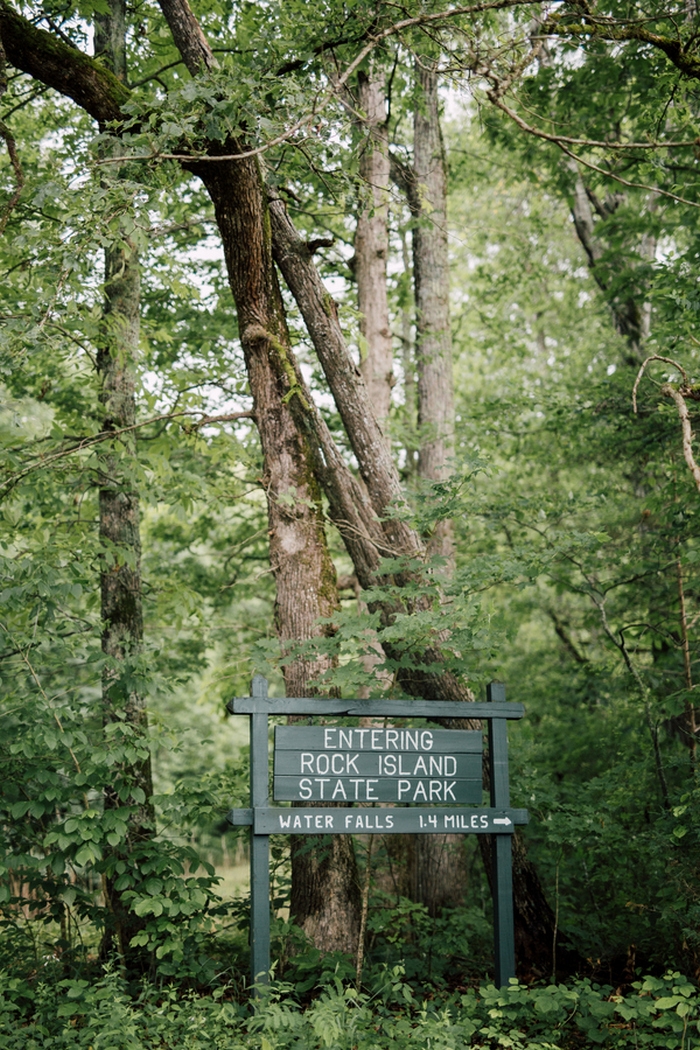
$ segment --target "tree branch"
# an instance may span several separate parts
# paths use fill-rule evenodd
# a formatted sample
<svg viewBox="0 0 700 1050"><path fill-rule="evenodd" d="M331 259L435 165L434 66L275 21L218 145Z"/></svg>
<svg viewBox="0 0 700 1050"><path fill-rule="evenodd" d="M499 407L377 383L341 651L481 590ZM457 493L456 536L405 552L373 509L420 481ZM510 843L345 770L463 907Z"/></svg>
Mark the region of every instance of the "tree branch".
<svg viewBox="0 0 700 1050"><path fill-rule="evenodd" d="M101 124L122 119L121 107L129 100L130 92L107 68L79 50L68 45L51 33L36 27L10 7L6 0L0 0L0 37L8 62L23 72L72 99Z"/></svg>

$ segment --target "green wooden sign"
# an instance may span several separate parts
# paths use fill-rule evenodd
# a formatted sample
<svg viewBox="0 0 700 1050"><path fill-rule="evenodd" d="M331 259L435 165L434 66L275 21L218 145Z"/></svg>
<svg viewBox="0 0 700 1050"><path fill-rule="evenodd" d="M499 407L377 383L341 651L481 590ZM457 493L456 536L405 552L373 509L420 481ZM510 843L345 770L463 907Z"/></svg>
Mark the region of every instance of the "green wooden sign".
<svg viewBox="0 0 700 1050"><path fill-rule="evenodd" d="M488 834L493 836L493 883L496 981L501 988L515 973L512 885L511 837L516 825L528 823L527 810L510 808L506 721L523 717L523 705L505 702L505 687L495 682L488 687L488 703L326 699L318 698L268 698L266 679L256 674L249 697L232 699L226 706L231 714L248 714L251 728L251 808L231 810L227 818L233 825L251 826L251 983L266 982L270 967L269 838L270 834L370 834L393 833L424 834ZM452 718L481 719L487 721L490 768L490 807L483 806L482 785L483 734L479 731L440 730L427 727L275 726L273 802L296 802L294 806L272 807L269 803L268 715L344 716L423 719Z"/></svg>

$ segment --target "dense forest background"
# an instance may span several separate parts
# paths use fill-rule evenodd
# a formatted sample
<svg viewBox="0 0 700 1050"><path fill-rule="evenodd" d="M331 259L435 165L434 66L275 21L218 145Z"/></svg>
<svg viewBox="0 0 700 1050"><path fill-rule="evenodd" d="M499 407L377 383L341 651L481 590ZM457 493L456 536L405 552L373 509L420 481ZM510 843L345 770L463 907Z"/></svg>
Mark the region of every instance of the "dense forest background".
<svg viewBox="0 0 700 1050"><path fill-rule="evenodd" d="M447 1046L699 1045L700 908L696 685L700 615L697 467L692 429L697 416L698 291L698 14L694 5L483 2L452 9L436 3L199 4L193 12L184 1L17 4L0 0L0 272L0 511L0 872L3 1047L207 1045L382 1046L416 1038ZM528 715L510 730L512 801L531 813L516 846L515 899L519 980L509 992L469 991L492 973L488 847L471 837L414 843L378 838L276 844L274 880L276 983L262 1006L247 1006L246 833L226 826L227 809L248 803L246 724L225 716L225 701L248 693L253 672L265 673L275 694L483 699L486 683L497 678Z"/></svg>

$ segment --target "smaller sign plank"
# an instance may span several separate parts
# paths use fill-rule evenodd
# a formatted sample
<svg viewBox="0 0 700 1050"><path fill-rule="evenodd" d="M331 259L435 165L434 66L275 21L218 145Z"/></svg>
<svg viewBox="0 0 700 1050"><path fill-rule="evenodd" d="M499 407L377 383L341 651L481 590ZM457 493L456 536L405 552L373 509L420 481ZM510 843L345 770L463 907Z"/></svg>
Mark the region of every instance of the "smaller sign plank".
<svg viewBox="0 0 700 1050"><path fill-rule="evenodd" d="M276 776L356 776L429 778L436 777L455 777L459 779L480 779L482 774L482 755L470 753L425 753L341 751L306 751L276 750L274 754L274 771Z"/></svg>
<svg viewBox="0 0 700 1050"><path fill-rule="evenodd" d="M439 730L419 728L406 729L342 727L334 726L275 726L275 751L288 750L397 752L464 753L481 753L483 749L483 733L476 730Z"/></svg>
<svg viewBox="0 0 700 1050"><path fill-rule="evenodd" d="M254 810L254 831L255 835L284 834L364 834L389 833L431 834L440 833L512 834L516 825L528 823L528 810L516 809L472 808L468 809L442 808L281 808L267 807Z"/></svg>
<svg viewBox="0 0 700 1050"><path fill-rule="evenodd" d="M453 804L482 803L482 779L429 778L329 777L274 776L273 792L275 800L280 801L391 802L443 804Z"/></svg>

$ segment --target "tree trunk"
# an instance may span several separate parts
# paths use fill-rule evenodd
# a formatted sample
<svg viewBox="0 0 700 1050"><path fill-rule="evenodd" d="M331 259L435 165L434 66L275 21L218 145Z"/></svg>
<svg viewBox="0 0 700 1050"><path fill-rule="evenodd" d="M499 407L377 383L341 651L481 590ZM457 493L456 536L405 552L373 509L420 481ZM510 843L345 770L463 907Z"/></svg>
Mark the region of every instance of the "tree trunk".
<svg viewBox="0 0 700 1050"><path fill-rule="evenodd" d="M447 186L446 161L439 114L438 77L425 57L415 62L417 101L414 111L413 190L408 200L413 214L413 267L416 316L417 408L419 441L417 475L424 486L445 479L451 471L454 452L454 404L449 296L449 267L447 225ZM406 859L413 899L425 905L431 915L437 915L443 907L456 906L464 900L468 869L463 837L455 835L420 836ZM452 521L438 521L428 544L429 552L445 558L448 571L453 567L454 543Z"/></svg>
<svg viewBox="0 0 700 1050"><path fill-rule="evenodd" d="M361 371L378 421L384 429L389 415L393 377L392 337L387 292L388 228L390 166L388 150L388 132L385 93L385 79L380 66L373 62L369 74L361 73L358 78L358 104L363 117L362 130L366 137L361 147L359 169L364 195L355 233L355 274L360 315L361 353Z"/></svg>
<svg viewBox="0 0 700 1050"><path fill-rule="evenodd" d="M124 807L124 785L130 793L130 812L126 840L118 848L118 854L133 863L141 845L155 835L146 701L132 686L134 665L139 659L143 635L139 498L135 482L135 441L132 434L119 433L100 453L99 532L103 550L101 580L102 650L106 658L102 682L103 724L124 720L137 731L136 746L142 750L142 759L116 769L114 781L104 789L105 809ZM104 261L105 270L102 341L96 358L104 412L103 431L121 431L135 423L135 369L139 343L140 269L136 251L120 244L105 248ZM125 905L116 887L117 875L106 874L102 882L108 916L101 951L104 957L117 947L126 971L138 974L148 963L142 950L130 948L130 941L146 924ZM125 40L125 5L123 0L111 0L109 12L95 17L95 51L120 82L126 79Z"/></svg>
<svg viewBox="0 0 700 1050"><path fill-rule="evenodd" d="M449 304L449 268L447 222L447 184L445 155L440 123L437 74L425 58L415 65L419 94L414 113L414 204L413 261L416 310L416 354L418 377L418 421L420 440L418 459L418 475L426 483L443 480L450 474L454 453L454 401L452 367L452 347ZM452 522L438 522L430 544L431 550L451 561L454 551Z"/></svg>
<svg viewBox="0 0 700 1050"><path fill-rule="evenodd" d="M308 399L296 380L284 310L272 256L267 198L259 163L254 157L242 160L188 165L201 178L213 202L222 239L229 281L237 309L238 324L263 452L263 481L267 495L270 559L276 587L275 622L283 649L290 643L319 636L319 618L331 616L338 605L336 574L327 546L320 493L308 445L289 408L289 400ZM360 913L358 883L352 839L337 836L327 849L322 839L292 844L292 916L320 950L355 950ZM196 76L203 64L211 70L217 63L185 0L161 0L161 7L189 71ZM324 669L323 662L297 658L283 666L287 696L310 695L312 677ZM221 145L221 153L240 152L241 143L229 141Z"/></svg>

